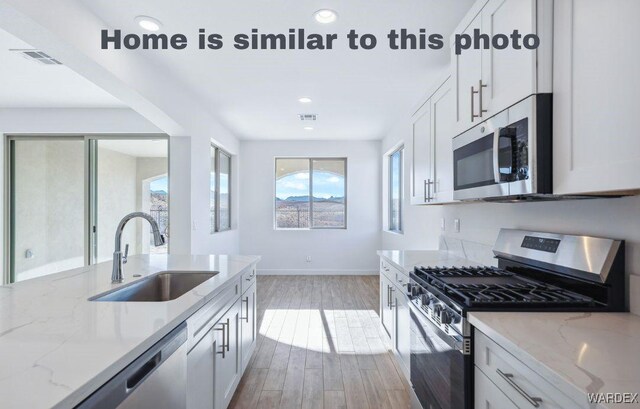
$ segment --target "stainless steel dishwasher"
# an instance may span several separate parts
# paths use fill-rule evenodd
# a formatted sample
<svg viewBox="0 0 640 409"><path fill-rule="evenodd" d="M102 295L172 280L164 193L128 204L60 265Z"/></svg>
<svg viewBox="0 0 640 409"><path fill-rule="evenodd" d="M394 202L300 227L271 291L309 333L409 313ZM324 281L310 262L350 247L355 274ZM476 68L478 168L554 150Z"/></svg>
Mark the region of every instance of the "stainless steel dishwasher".
<svg viewBox="0 0 640 409"><path fill-rule="evenodd" d="M123 409L177 409L186 408L187 332L186 323L183 323L135 360L80 404L76 409L110 409L114 408Z"/></svg>

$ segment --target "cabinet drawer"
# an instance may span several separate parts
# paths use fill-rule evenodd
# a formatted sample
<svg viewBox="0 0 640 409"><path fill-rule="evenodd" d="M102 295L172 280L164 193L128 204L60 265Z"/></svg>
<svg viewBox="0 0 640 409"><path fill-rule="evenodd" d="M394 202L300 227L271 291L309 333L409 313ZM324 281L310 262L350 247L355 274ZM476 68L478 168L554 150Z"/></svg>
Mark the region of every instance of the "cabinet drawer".
<svg viewBox="0 0 640 409"><path fill-rule="evenodd" d="M511 409L515 408L520 409L508 398L506 394L501 391L478 367L474 367L474 409Z"/></svg>
<svg viewBox="0 0 640 409"><path fill-rule="evenodd" d="M256 283L256 267L257 266L253 265L252 266L244 271L241 276L241 293L244 293L248 289L255 283Z"/></svg>
<svg viewBox="0 0 640 409"><path fill-rule="evenodd" d="M401 287L405 287L409 280L409 276L401 271L392 266L392 265L383 259L381 259L380 264L380 268L381 274L384 274L391 282L397 286Z"/></svg>
<svg viewBox="0 0 640 409"><path fill-rule="evenodd" d="M188 350L195 346L200 338L205 335L208 331L233 304L234 300L240 296L240 280L235 280L200 309L187 319L188 339Z"/></svg>
<svg viewBox="0 0 640 409"><path fill-rule="evenodd" d="M476 329L474 344L474 361L476 366L519 408L561 409L580 408L580 406L543 378L481 332Z"/></svg>

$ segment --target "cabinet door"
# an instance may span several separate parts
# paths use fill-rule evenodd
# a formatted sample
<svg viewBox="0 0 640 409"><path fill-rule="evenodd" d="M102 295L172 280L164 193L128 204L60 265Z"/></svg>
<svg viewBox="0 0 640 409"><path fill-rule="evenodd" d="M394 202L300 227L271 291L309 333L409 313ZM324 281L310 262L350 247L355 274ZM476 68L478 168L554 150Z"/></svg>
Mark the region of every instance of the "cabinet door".
<svg viewBox="0 0 640 409"><path fill-rule="evenodd" d="M478 91L479 85L482 78L482 59L481 50L469 49L462 51L461 55L457 55L452 47L452 63L455 94L455 111L456 129L455 133L458 134L481 122L483 118L472 117L472 114L477 115L483 115L486 119L486 113L481 113L479 105L479 94L473 94L471 89ZM482 19L480 14L476 16L462 33L473 36L474 30L482 30Z"/></svg>
<svg viewBox="0 0 640 409"><path fill-rule="evenodd" d="M255 348L257 336L256 329L256 285L254 282L246 291L241 298L241 314L240 318L241 322L241 337L242 369L244 370L247 366Z"/></svg>
<svg viewBox="0 0 640 409"><path fill-rule="evenodd" d="M221 319L214 328L215 334L219 346L215 369L215 409L226 409L232 397L238 382L240 373L240 362L241 356L240 352L239 333L240 300L238 299L229 310ZM222 348L226 349L222 355Z"/></svg>
<svg viewBox="0 0 640 409"><path fill-rule="evenodd" d="M434 181L433 192L434 202L441 203L453 201L453 158L452 139L454 135L454 127L455 123L454 114L454 97L450 80L447 80L431 98L432 124L432 132L434 137L433 172L433 177Z"/></svg>
<svg viewBox="0 0 640 409"><path fill-rule="evenodd" d="M212 327L200 340L187 355L187 409L213 409L215 392L214 371L218 355L216 353L219 349L218 340Z"/></svg>
<svg viewBox="0 0 640 409"><path fill-rule="evenodd" d="M407 370L410 368L410 323L409 300L402 288L397 288L394 294L395 298L394 306L395 316L395 345L398 353Z"/></svg>
<svg viewBox="0 0 640 409"><path fill-rule="evenodd" d="M475 367L474 368L474 409L519 409L482 371Z"/></svg>
<svg viewBox="0 0 640 409"><path fill-rule="evenodd" d="M429 189L427 184L432 181L432 143L431 108L428 100L414 116L413 121L412 150L411 167L411 204L420 204L427 203L429 199Z"/></svg>
<svg viewBox="0 0 640 409"><path fill-rule="evenodd" d="M523 47L518 50L510 46L501 50L492 47L482 51L482 83L487 86L482 89L482 108L488 111L482 116L489 117L505 109L526 97L536 92L536 50L528 50ZM536 0L490 0L482 10L482 32L492 37L496 34L509 34L516 29L522 34L536 33Z"/></svg>
<svg viewBox="0 0 640 409"><path fill-rule="evenodd" d="M380 297L381 301L380 308L380 313L381 323L386 331L390 338L393 339L394 334L393 329L393 312L391 307L392 297L391 291L393 287L391 284L390 280L386 278L387 277L380 273Z"/></svg>
<svg viewBox="0 0 640 409"><path fill-rule="evenodd" d="M640 13L640 0L617 0L614 7L609 3L596 0L556 0L554 4L553 125L554 142L553 149L553 164L554 194L600 193L640 189L640 139L635 121L640 111L640 99L637 94L640 87L640 55L637 51L637 40L640 36L640 24L636 21Z"/></svg>

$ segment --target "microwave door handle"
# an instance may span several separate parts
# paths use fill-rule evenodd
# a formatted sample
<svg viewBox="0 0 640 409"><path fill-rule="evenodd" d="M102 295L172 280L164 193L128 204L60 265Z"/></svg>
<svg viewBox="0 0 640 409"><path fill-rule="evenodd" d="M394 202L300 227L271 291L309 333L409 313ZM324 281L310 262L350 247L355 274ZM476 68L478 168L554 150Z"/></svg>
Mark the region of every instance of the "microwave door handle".
<svg viewBox="0 0 640 409"><path fill-rule="evenodd" d="M493 166L494 180L496 184L501 183L499 163L499 147L500 133L502 128L498 127L494 132L493 147Z"/></svg>

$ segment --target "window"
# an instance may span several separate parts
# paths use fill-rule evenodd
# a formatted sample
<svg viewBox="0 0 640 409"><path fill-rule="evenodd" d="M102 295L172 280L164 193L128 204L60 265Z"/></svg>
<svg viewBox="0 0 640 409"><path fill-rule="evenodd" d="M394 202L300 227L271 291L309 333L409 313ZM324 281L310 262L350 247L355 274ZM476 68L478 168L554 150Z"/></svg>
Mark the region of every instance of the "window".
<svg viewBox="0 0 640 409"><path fill-rule="evenodd" d="M230 215L231 203L230 185L231 175L231 155L213 145L211 147L211 163L210 186L210 232L212 233L229 230L231 229L231 219Z"/></svg>
<svg viewBox="0 0 640 409"><path fill-rule="evenodd" d="M299 229L346 228L346 158L277 158L275 162L276 167L275 174L275 227L279 229Z"/></svg>
<svg viewBox="0 0 640 409"><path fill-rule="evenodd" d="M401 147L389 155L389 185L388 205L389 211L388 230L394 232L402 232L402 190L403 154L403 147Z"/></svg>

